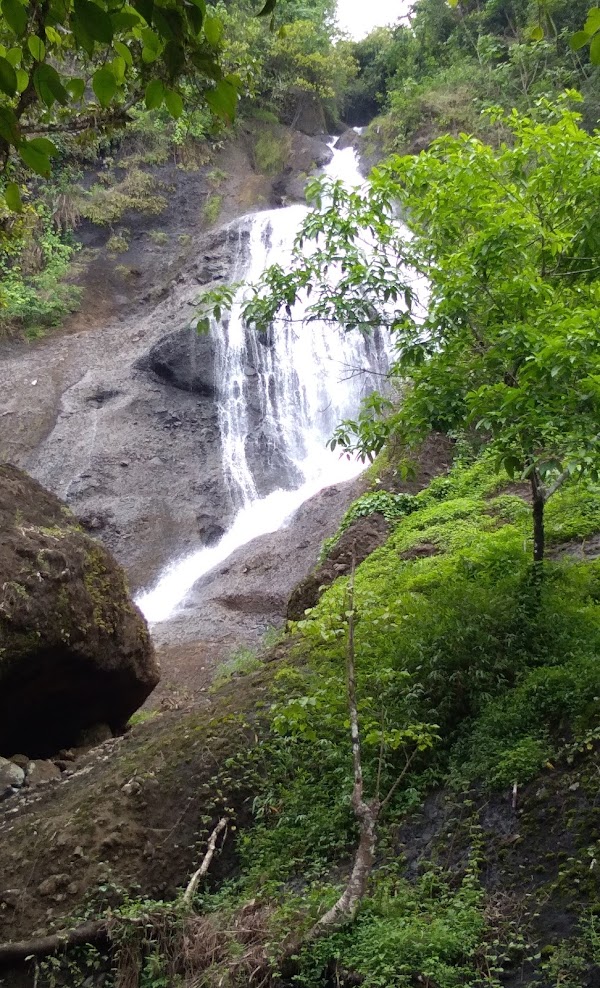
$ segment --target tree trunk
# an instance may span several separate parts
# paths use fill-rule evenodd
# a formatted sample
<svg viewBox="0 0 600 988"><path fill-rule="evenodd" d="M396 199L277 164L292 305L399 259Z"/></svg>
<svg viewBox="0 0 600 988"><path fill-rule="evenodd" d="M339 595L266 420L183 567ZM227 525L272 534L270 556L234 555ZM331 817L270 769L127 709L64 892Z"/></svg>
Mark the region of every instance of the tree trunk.
<svg viewBox="0 0 600 988"><path fill-rule="evenodd" d="M356 814L360 822L360 838L351 874L345 889L337 901L318 921L309 933L309 940L332 931L353 920L359 906L365 895L374 864L376 843L376 830L381 807L379 800L374 799L356 808Z"/></svg>
<svg viewBox="0 0 600 988"><path fill-rule="evenodd" d="M545 498L542 483L535 470L531 479L531 483L533 506L533 558L535 564L540 564L544 562L545 548L545 539L544 518Z"/></svg>

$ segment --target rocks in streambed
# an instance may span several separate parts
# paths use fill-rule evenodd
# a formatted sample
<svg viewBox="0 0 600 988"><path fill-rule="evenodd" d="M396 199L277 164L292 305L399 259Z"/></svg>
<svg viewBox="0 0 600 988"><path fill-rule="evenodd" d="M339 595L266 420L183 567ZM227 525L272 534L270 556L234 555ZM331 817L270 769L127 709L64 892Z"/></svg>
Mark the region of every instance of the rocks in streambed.
<svg viewBox="0 0 600 988"><path fill-rule="evenodd" d="M0 465L0 753L8 757L21 750L35 761L77 743L83 732L97 724L107 724L114 731L121 729L159 681L159 670L145 622L129 596L124 573L108 552L83 531L65 505L26 474L11 465ZM1 763L4 773L29 774L37 782L60 774L59 768L26 768L11 762L12 769Z"/></svg>

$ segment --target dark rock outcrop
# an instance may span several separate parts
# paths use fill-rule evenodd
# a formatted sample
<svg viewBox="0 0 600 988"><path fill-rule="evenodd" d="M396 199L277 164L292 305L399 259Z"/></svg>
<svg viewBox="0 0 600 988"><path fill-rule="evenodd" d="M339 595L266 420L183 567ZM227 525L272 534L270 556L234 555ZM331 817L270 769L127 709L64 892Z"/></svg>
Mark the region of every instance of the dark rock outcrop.
<svg viewBox="0 0 600 988"><path fill-rule="evenodd" d="M0 464L0 752L9 756L19 749L34 757L48 755L74 742L83 730L102 721L117 731L159 682L159 669L144 620L129 597L124 573L106 550L84 533L69 510L54 496L16 467Z"/></svg>
<svg viewBox="0 0 600 988"><path fill-rule="evenodd" d="M390 526L382 514L375 513L370 516L357 519L342 535L326 560L315 568L306 578L297 585L289 598L286 615L288 620L297 621L302 619L306 610L315 606L318 601L323 588L331 585L337 577L348 574L351 569L353 554L357 565L385 542L389 534Z"/></svg>

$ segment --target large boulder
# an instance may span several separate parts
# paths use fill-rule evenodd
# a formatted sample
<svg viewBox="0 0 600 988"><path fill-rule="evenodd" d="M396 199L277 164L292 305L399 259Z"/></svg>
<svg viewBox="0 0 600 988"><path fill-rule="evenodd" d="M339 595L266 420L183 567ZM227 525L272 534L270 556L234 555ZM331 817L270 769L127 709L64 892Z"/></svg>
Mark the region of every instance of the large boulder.
<svg viewBox="0 0 600 988"><path fill-rule="evenodd" d="M118 731L159 681L159 669L143 616L130 600L124 572L107 551L82 530L66 506L27 475L11 465L0 465L0 754L10 755L21 750L34 757L46 756L77 742L82 730L101 722Z"/></svg>

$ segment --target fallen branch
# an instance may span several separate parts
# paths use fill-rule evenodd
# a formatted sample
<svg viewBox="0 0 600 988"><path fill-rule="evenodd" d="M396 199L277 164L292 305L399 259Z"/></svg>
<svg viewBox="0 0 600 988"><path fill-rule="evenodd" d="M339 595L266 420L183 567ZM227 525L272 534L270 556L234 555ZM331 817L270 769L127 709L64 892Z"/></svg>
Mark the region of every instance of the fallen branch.
<svg viewBox="0 0 600 988"><path fill-rule="evenodd" d="M94 920L72 929L24 941L0 944L0 968L7 967L21 963L31 957L38 959L75 947L87 945L101 946L108 942L108 920Z"/></svg>
<svg viewBox="0 0 600 988"><path fill-rule="evenodd" d="M116 917L112 916L110 920L106 919L92 920L72 929L22 941L0 944L0 969L21 964L31 958L40 959L76 947L88 945L99 947L107 945L111 937L110 926L114 927ZM228 823L227 818L222 817L209 837L207 850L200 866L190 880L183 897L183 905L189 908L200 880L207 872L215 852L217 839Z"/></svg>
<svg viewBox="0 0 600 988"><path fill-rule="evenodd" d="M183 904L187 907L191 906L193 898L200 880L207 872L215 852L216 844L219 835L226 827L229 820L223 816L213 830L210 836L206 853L200 866L191 878L189 882L183 897Z"/></svg>

